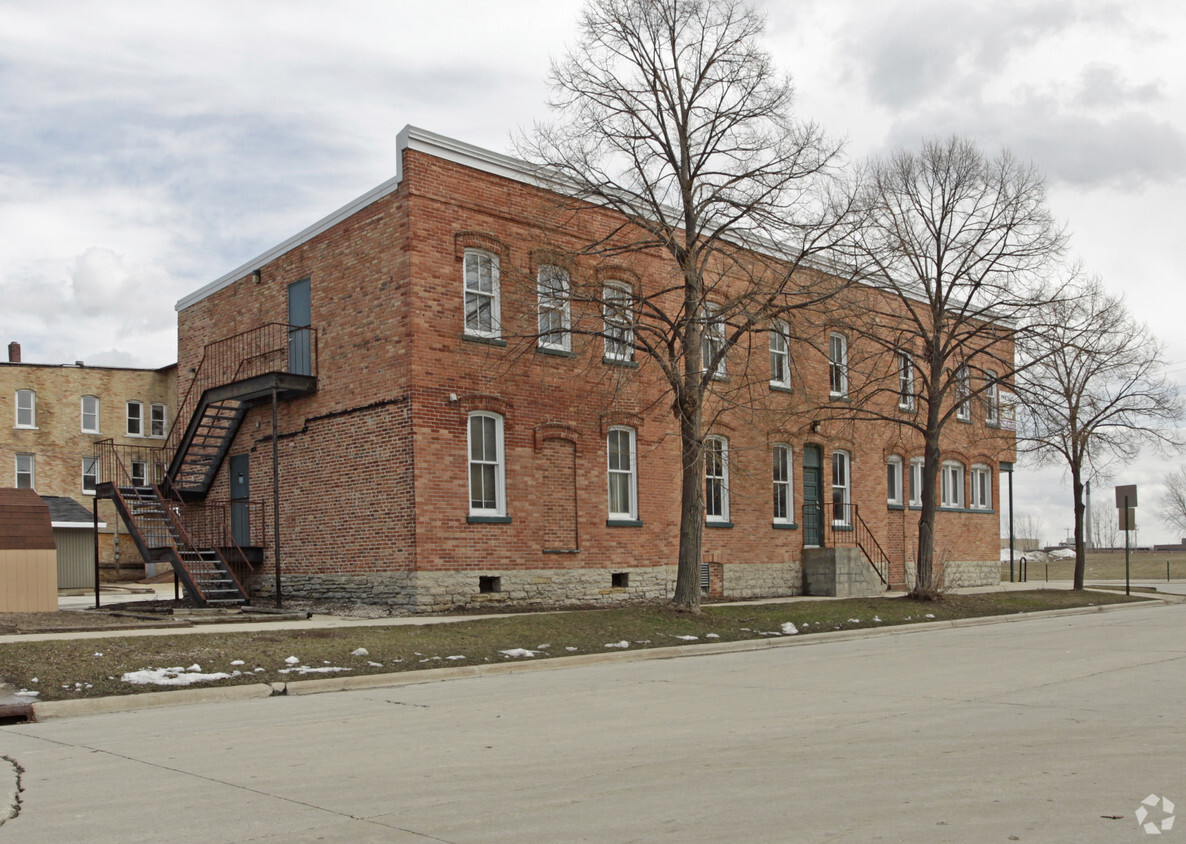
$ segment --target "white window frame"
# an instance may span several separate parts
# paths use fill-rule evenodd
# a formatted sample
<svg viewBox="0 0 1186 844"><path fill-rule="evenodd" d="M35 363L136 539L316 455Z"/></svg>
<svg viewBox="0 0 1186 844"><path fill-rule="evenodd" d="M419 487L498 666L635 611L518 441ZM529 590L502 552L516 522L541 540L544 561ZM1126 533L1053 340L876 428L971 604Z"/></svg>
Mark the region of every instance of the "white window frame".
<svg viewBox="0 0 1186 844"><path fill-rule="evenodd" d="M769 333L770 365L770 387L786 389L791 389L790 351L790 336L789 327L785 321L773 321Z"/></svg>
<svg viewBox="0 0 1186 844"><path fill-rule="evenodd" d="M603 286L604 358L616 361L633 361L634 329L634 301L633 292L629 285L622 282L608 281Z"/></svg>
<svg viewBox="0 0 1186 844"><path fill-rule="evenodd" d="M167 423L167 406L163 403L151 403L150 410L149 436L153 438L164 438L167 434L168 430Z"/></svg>
<svg viewBox="0 0 1186 844"><path fill-rule="evenodd" d="M701 364L702 371L708 371L710 360L717 354L718 350L724 348L726 341L726 327L718 306L706 303L704 307L704 318L702 335ZM711 373L711 377L717 379L723 379L727 377L726 354L722 353Z"/></svg>
<svg viewBox="0 0 1186 844"><path fill-rule="evenodd" d="M729 522L729 474L728 441L725 437L713 435L705 438L704 443L705 511L706 522L723 523Z"/></svg>
<svg viewBox="0 0 1186 844"><path fill-rule="evenodd" d="M607 505L608 519L612 521L634 521L638 520L637 497L637 451L635 430L627 426L612 426L607 433L606 445L607 459ZM626 507L622 509L620 500L615 510L615 490L627 497ZM613 446L616 441L618 445L615 462L615 450ZM625 440L625 449L621 449L623 436ZM626 459L626 466L622 465L621 457Z"/></svg>
<svg viewBox="0 0 1186 844"><path fill-rule="evenodd" d="M849 391L848 374L848 360L847 339L844 335L833 331L829 336L829 348L828 352L829 364L829 393L831 397L846 397Z"/></svg>
<svg viewBox="0 0 1186 844"><path fill-rule="evenodd" d="M83 395L80 401L80 429L82 433L95 434L100 434L101 420L100 414L101 402L99 397L91 395ZM93 417L93 426L88 427L88 416ZM93 404L93 409L88 412L88 401Z"/></svg>
<svg viewBox="0 0 1186 844"><path fill-rule="evenodd" d="M986 425L996 427L1000 425L1000 413L999 390L997 375L994 371L989 370L985 372L986 378L985 400L986 410Z"/></svg>
<svg viewBox="0 0 1186 844"><path fill-rule="evenodd" d="M970 375L967 365L965 364L957 368L955 377L958 406L957 407L956 418L961 421L971 421L970 392Z"/></svg>
<svg viewBox="0 0 1186 844"><path fill-rule="evenodd" d="M990 467L984 464L973 464L969 470L970 489L969 508L980 510L991 510L993 497L992 488L992 471Z"/></svg>
<svg viewBox="0 0 1186 844"><path fill-rule="evenodd" d="M131 460L129 470L132 486L139 488L150 486L149 466L149 462L145 460Z"/></svg>
<svg viewBox="0 0 1186 844"><path fill-rule="evenodd" d="M887 460L887 504L894 505L902 505L904 496L903 459L897 455L891 455Z"/></svg>
<svg viewBox="0 0 1186 844"><path fill-rule="evenodd" d="M463 255L463 314L464 334L472 336L498 339L501 335L499 256L485 250L475 249L465 249ZM471 323L471 302L473 314L480 313L480 304L485 300L489 308L489 326L484 326L477 322ZM490 291L481 290L481 269L484 262L489 263ZM471 265L476 272L472 277L473 285L471 287Z"/></svg>
<svg viewBox="0 0 1186 844"><path fill-rule="evenodd" d="M921 497L922 493L922 482L924 465L925 461L923 457L916 457L911 459L909 463L910 471L910 485L908 502L909 506L916 507L920 507L922 503Z"/></svg>
<svg viewBox="0 0 1186 844"><path fill-rule="evenodd" d="M832 455L832 484L833 526L850 527L852 523L850 511L852 502L851 497L852 488L851 471L851 454L844 450L833 450ZM839 516L837 512L837 504L841 504Z"/></svg>
<svg viewBox="0 0 1186 844"><path fill-rule="evenodd" d="M18 389L15 394L15 412L14 427L20 429L36 429L36 391L28 389ZM27 421L22 422L22 414L26 417Z"/></svg>
<svg viewBox="0 0 1186 844"><path fill-rule="evenodd" d="M98 475L98 459L95 457L81 457L81 484L82 494L87 495L95 495ZM90 480L90 485L88 489L88 477Z"/></svg>
<svg viewBox="0 0 1186 844"><path fill-rule="evenodd" d="M773 486L772 521L776 524L794 524L794 459L792 446L782 443L776 443L772 449L772 482ZM780 515L780 504L784 512Z"/></svg>
<svg viewBox="0 0 1186 844"><path fill-rule="evenodd" d="M469 514L473 516L501 517L506 515L505 480L504 422L502 415L487 411L475 411L470 413L467 419L467 495L469 503ZM487 467L492 467L493 479L494 506L485 506L488 501L484 498L475 506L474 485L475 470L481 470L484 479ZM485 443L485 426L483 423L483 441L480 454L475 456L474 445L474 422L479 419L484 420L492 420L493 443ZM488 450L489 446L493 446L493 455Z"/></svg>
<svg viewBox="0 0 1186 844"><path fill-rule="evenodd" d="M14 485L17 489L22 488L36 489L36 462L34 454L26 453L17 453L15 456L15 476ZM22 485L21 480L22 476L27 476L27 485Z"/></svg>
<svg viewBox="0 0 1186 844"><path fill-rule="evenodd" d="M965 476L965 467L960 461L948 460L942 462L940 477L940 507L956 509L963 509L965 498L964 482Z"/></svg>
<svg viewBox="0 0 1186 844"><path fill-rule="evenodd" d="M897 354L898 380L898 408L909 412L914 410L916 398L915 369L913 358L910 353L900 350Z"/></svg>
<svg viewBox="0 0 1186 844"><path fill-rule="evenodd" d="M144 402L137 400L128 400L126 403L125 420L125 432L127 437L144 437L144 432L145 419L144 410ZM133 420L136 424L136 430L133 430ZM134 417L132 411L136 407L136 414Z"/></svg>
<svg viewBox="0 0 1186 844"><path fill-rule="evenodd" d="M570 278L568 270L556 265L546 264L539 267L537 275L538 323L538 345L543 348L567 352L571 350Z"/></svg>

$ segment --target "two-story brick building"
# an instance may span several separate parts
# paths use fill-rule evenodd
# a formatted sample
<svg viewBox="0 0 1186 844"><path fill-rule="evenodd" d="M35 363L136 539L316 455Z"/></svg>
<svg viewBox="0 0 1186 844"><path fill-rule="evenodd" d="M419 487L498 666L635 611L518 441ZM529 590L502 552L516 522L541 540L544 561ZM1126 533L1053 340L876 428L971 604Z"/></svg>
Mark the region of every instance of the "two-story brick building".
<svg viewBox="0 0 1186 844"><path fill-rule="evenodd" d="M581 248L621 223L605 211L561 223L552 195L523 162L408 126L400 135L396 177L179 302L179 429L193 419L169 460L178 496L195 502L205 497L252 502L251 519L266 521L263 563L248 579L258 595L274 589L277 538L284 594L362 599L425 610L488 600L582 603L671 595L678 539L680 456L673 420L656 373L633 347L630 303L671 273L655 255L592 259ZM860 340L831 325L821 350L771 326L758 348L738 349L720 376L756 383L744 412L719 414L710 429L706 464L705 583L724 596L794 595L804 590L803 553L818 547L851 546L892 585L905 583L913 551L921 444L894 423L842 424L814 410L847 398L848 360ZM944 443L943 505L937 532L948 584L991 582L998 578L997 466L1013 457L1011 435L995 426L993 403L977 401ZM623 308L595 310L563 295L578 283L601 285ZM909 380L904 379L899 411L915 413ZM575 328L591 322L604 324L589 337Z"/></svg>
<svg viewBox="0 0 1186 844"><path fill-rule="evenodd" d="M96 443L111 438L129 447L162 442L171 424L176 392L176 365L153 369L85 365L81 362L66 365L23 362L19 342L9 343L7 362L0 362L0 419L9 420L0 426L0 464L8 475L0 485L35 489L40 495L68 497L91 510L97 476ZM127 533L119 531L115 511L101 502L100 563L114 577L144 576L144 562ZM147 460L138 460L134 469L147 483L153 471Z"/></svg>

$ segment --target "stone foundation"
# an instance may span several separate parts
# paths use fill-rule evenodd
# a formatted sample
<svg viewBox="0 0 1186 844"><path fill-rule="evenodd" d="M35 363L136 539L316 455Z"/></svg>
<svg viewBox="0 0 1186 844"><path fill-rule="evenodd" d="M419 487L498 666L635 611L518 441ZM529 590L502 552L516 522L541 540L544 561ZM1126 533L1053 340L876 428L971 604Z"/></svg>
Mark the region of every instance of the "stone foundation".
<svg viewBox="0 0 1186 844"><path fill-rule="evenodd" d="M886 589L871 565L859 549L847 547L805 549L803 567L806 594L815 596L856 597L876 596L884 593Z"/></svg>
<svg viewBox="0 0 1186 844"><path fill-rule="evenodd" d="M945 564L942 573L941 586L946 589L979 586L993 586L1000 583L1000 561L950 561ZM916 568L913 561L908 561L905 570L907 590L912 589L916 580Z"/></svg>

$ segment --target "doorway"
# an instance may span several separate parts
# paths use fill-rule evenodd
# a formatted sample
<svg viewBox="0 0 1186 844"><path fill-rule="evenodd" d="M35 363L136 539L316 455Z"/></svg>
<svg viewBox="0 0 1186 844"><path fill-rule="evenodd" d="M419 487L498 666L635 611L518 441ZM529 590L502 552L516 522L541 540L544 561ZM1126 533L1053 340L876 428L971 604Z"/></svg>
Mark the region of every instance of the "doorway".
<svg viewBox="0 0 1186 844"><path fill-rule="evenodd" d="M804 526L803 539L805 547L821 547L823 542L822 453L820 447L815 445L806 445L803 450L803 518Z"/></svg>

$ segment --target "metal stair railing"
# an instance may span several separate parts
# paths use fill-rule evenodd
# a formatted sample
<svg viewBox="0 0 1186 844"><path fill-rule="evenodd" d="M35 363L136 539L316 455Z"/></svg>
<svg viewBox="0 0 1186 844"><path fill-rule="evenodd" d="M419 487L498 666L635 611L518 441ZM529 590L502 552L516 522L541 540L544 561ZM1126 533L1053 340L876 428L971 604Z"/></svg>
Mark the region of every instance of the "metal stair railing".
<svg viewBox="0 0 1186 844"><path fill-rule="evenodd" d="M833 546L857 547L866 558L883 584L888 587L889 568L890 564L889 558L871 530L859 513L858 505L851 502L841 504L830 502L825 504L825 516L831 514L831 519L825 518L825 529Z"/></svg>

